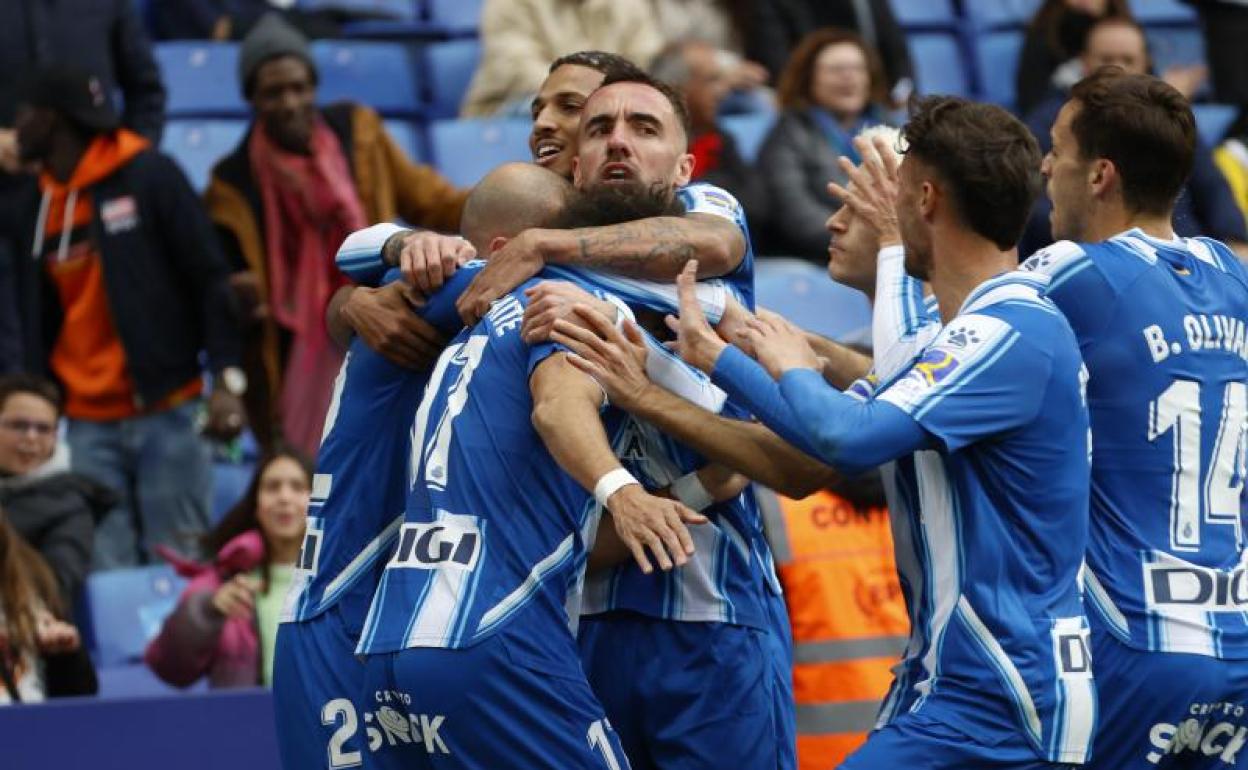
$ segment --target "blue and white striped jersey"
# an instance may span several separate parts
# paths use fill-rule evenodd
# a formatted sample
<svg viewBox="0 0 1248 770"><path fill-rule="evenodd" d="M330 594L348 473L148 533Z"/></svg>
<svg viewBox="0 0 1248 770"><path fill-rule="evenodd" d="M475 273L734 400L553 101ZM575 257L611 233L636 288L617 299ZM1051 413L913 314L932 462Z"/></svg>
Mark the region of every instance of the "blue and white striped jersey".
<svg viewBox="0 0 1248 770"><path fill-rule="evenodd" d="M1088 421L1082 393L1083 371L1074 334L1054 305L1043 297L1044 278L1016 271L987 281L970 294L958 315L907 369L882 384L866 402L832 391L815 371L788 371L777 384L741 354L729 350L716 366L715 379L733 396L741 395L766 422L837 465L851 469L885 460L913 457L915 475L895 474L897 490L910 514L898 540L913 556L897 562L915 616L917 680L894 689L909 711L920 711L974 735L1023 734L1041 759L1079 764L1087 759L1095 723L1096 703L1078 577L1086 544L1089 473L1087 449Z"/></svg>
<svg viewBox="0 0 1248 770"><path fill-rule="evenodd" d="M720 217L732 222L740 229L745 240L746 250L742 259L735 269L721 278L734 288L744 305L752 311L755 302L754 285L754 267L755 259L745 211L738 201L726 190L704 182L695 182L680 189L677 195L687 213L707 214Z"/></svg>
<svg viewBox="0 0 1248 770"><path fill-rule="evenodd" d="M1059 242L1028 259L1023 267L1051 277L1049 295L1072 323L1089 373L1088 400L1093 437L1091 527L1086 576L1087 597L1109 630L1124 643L1139 649L1190 653L1229 659L1248 659L1248 585L1242 513L1245 463L1245 428L1248 410L1248 275L1228 247L1206 237L1163 242L1134 229L1098 244Z"/></svg>

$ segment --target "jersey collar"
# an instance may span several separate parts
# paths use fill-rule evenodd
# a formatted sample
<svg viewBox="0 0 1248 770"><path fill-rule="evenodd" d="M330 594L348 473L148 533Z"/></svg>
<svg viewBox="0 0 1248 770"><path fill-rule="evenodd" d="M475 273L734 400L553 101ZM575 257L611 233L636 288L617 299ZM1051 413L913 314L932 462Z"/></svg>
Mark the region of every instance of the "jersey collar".
<svg viewBox="0 0 1248 770"><path fill-rule="evenodd" d="M1049 276L1032 271L1014 270L997 275L983 282L972 291L963 303L958 314L971 313L998 302L1020 297L1035 298L1043 295L1050 281Z"/></svg>

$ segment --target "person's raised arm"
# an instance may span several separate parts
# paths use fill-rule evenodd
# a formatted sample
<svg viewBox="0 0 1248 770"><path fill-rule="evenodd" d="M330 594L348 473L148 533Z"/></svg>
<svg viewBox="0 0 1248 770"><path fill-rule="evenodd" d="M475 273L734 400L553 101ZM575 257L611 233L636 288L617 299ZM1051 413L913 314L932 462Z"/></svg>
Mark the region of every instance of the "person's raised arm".
<svg viewBox="0 0 1248 770"><path fill-rule="evenodd" d="M616 530L644 573L653 571L647 549L664 571L685 564L694 547L685 523L705 523L706 519L676 501L650 495L622 467L612 450L599 414L602 392L594 382L568 363L566 354L556 353L538 364L529 380L533 401L532 423L553 457L570 476L587 490L592 490L600 503L609 511Z"/></svg>

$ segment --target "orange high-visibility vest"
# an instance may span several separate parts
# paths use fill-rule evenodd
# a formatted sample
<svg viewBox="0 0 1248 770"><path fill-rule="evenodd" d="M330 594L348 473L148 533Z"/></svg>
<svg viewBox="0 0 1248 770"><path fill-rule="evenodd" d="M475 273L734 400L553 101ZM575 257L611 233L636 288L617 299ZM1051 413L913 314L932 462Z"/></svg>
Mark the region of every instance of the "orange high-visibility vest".
<svg viewBox="0 0 1248 770"><path fill-rule="evenodd" d="M859 511L847 500L824 490L798 502L760 490L760 506L788 608L794 643L793 685L796 704L798 770L827 770L836 766L865 740L892 679L890 667L897 662L907 642L910 626L896 571L888 512L883 506Z"/></svg>

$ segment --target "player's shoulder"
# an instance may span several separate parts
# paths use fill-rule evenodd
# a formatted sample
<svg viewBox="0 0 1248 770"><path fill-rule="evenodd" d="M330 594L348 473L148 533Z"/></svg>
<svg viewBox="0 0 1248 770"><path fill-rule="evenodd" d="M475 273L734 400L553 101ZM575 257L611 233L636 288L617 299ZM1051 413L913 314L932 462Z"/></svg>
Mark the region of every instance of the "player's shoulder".
<svg viewBox="0 0 1248 770"><path fill-rule="evenodd" d="M703 182L694 182L679 189L677 194L685 208L686 214L698 213L715 215L737 222L744 220L744 210L740 203L731 193L715 185Z"/></svg>
<svg viewBox="0 0 1248 770"><path fill-rule="evenodd" d="M1184 239L1184 243L1191 254L1198 260L1220 271L1239 284L1241 288L1248 290L1248 271L1233 250L1227 245L1219 240L1207 237L1199 236Z"/></svg>
<svg viewBox="0 0 1248 770"><path fill-rule="evenodd" d="M1037 251L1020 264L1020 269L1038 274L1047 276L1052 282L1059 278L1065 279L1068 275L1093 265L1093 258L1085 244L1067 240L1060 240Z"/></svg>

